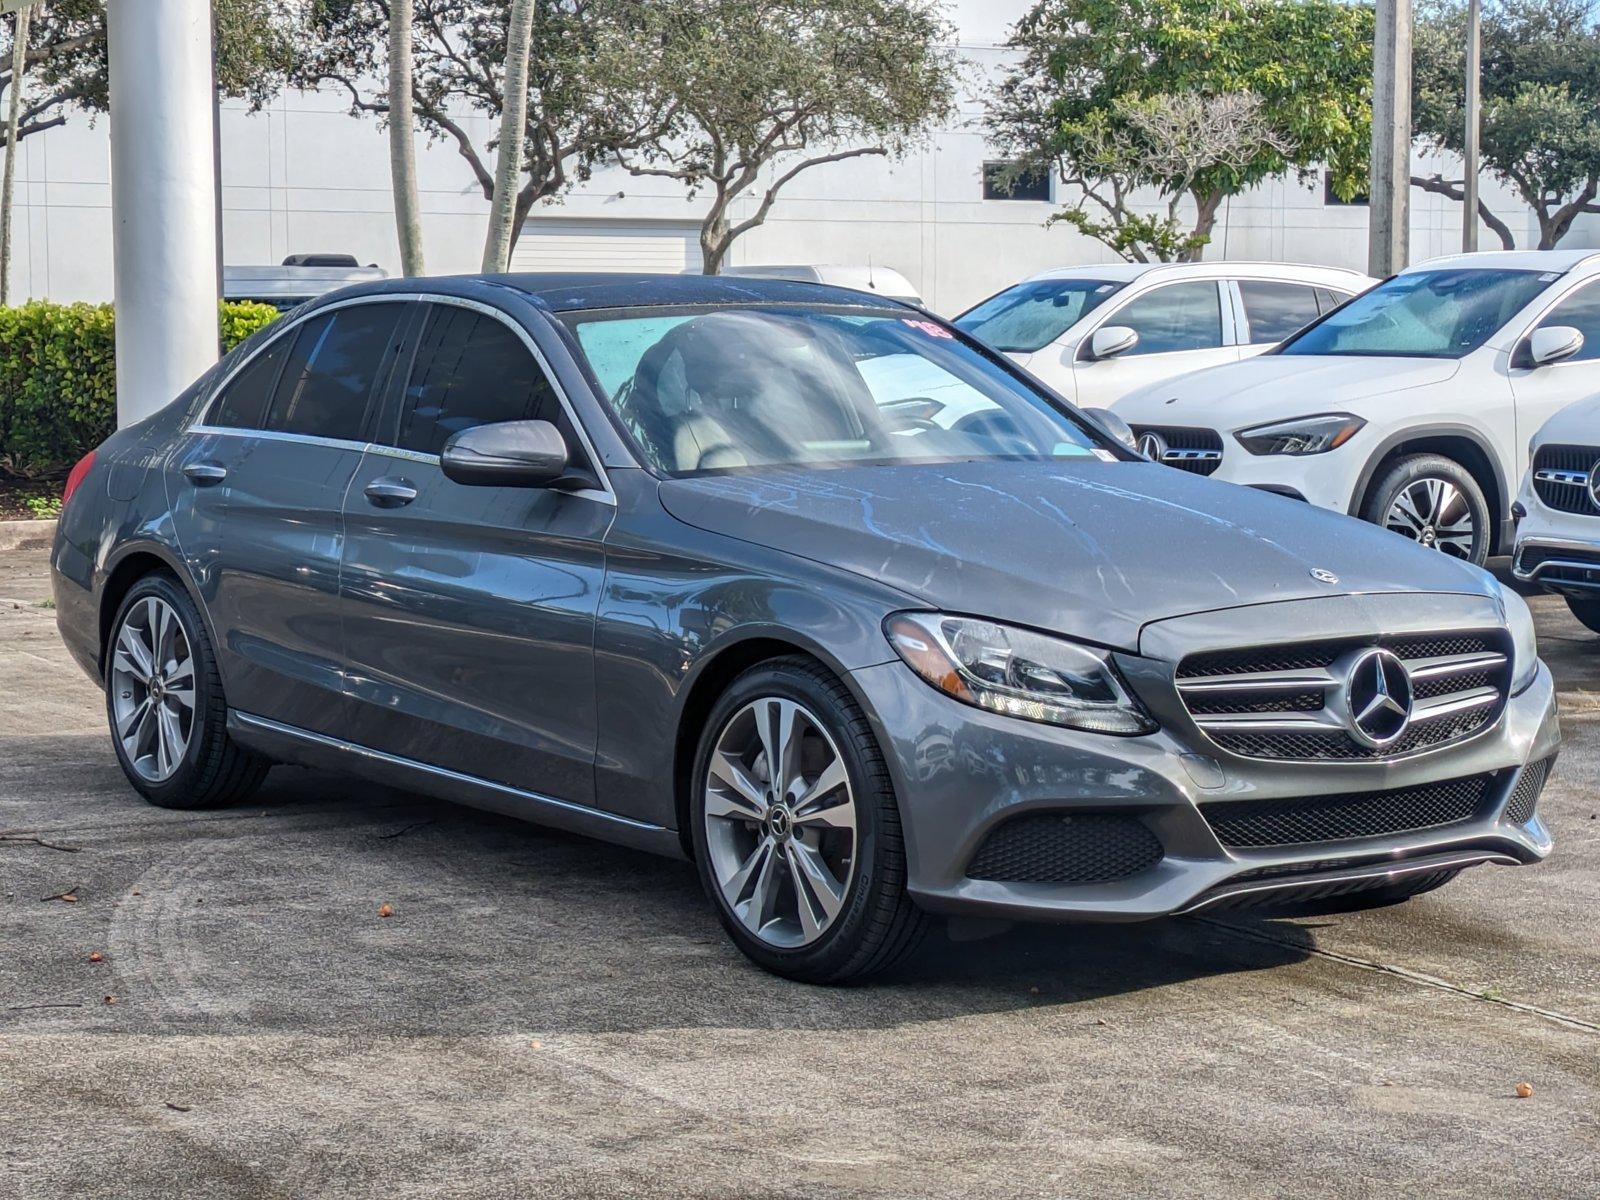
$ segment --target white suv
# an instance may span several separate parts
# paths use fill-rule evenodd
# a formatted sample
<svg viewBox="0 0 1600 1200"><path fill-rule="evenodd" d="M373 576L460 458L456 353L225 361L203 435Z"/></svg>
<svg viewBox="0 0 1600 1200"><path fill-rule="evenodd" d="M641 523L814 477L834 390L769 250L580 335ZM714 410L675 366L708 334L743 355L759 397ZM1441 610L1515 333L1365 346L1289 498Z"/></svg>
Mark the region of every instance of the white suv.
<svg viewBox="0 0 1600 1200"><path fill-rule="evenodd" d="M1221 262L1184 264L1107 264L1052 270L1035 275L980 303L953 321L955 325L1013 359L1062 395L1084 407L1104 407L1139 388L1192 371L1257 355L1377 281L1343 269L1272 263Z"/></svg>
<svg viewBox="0 0 1600 1200"><path fill-rule="evenodd" d="M1591 251L1487 252L1439 259L1410 268L1310 326L1262 357L1181 377L1127 396L1112 407L1133 429L1146 455L1191 471L1280 493L1361 517L1475 564L1511 548L1511 488L1527 467L1526 441L1555 411L1600 389L1600 254Z"/></svg>
<svg viewBox="0 0 1600 1200"><path fill-rule="evenodd" d="M1540 429L1529 446L1530 464L1513 510L1517 525L1513 572L1518 579L1563 596L1575 617L1593 631L1600 632L1600 399L1598 395L1562 410Z"/></svg>

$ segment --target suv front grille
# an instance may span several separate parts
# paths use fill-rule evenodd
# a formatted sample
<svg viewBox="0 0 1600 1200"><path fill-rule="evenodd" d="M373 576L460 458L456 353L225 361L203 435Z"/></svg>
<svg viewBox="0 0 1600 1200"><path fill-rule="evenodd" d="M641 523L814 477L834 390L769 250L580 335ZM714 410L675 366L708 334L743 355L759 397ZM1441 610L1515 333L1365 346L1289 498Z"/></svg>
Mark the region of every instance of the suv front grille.
<svg viewBox="0 0 1600 1200"><path fill-rule="evenodd" d="M1487 774L1400 789L1312 798L1203 803L1200 810L1221 843L1232 849L1250 849L1359 839L1430 829L1471 820L1482 812L1497 775Z"/></svg>
<svg viewBox="0 0 1600 1200"><path fill-rule="evenodd" d="M1136 425L1131 428L1141 443L1141 453L1145 450L1144 440L1148 434L1159 440L1154 457L1164 464L1204 476L1209 476L1221 466L1223 452L1222 437L1214 430L1201 428Z"/></svg>
<svg viewBox="0 0 1600 1200"><path fill-rule="evenodd" d="M968 878L991 881L1078 884L1108 882L1129 877L1152 867L1164 857L1161 843L1139 818L1123 814L1049 812L1026 815L1007 820L989 834L967 868Z"/></svg>
<svg viewBox="0 0 1600 1200"><path fill-rule="evenodd" d="M1588 485L1591 473L1600 459L1600 449L1573 445L1547 445L1541 447L1535 456L1532 468L1534 489L1544 504L1559 511L1585 515L1600 515Z"/></svg>
<svg viewBox="0 0 1600 1200"><path fill-rule="evenodd" d="M1533 576L1539 584L1548 586L1565 585L1581 592L1600 587L1600 553L1563 547L1528 545L1523 547L1514 567L1523 577Z"/></svg>
<svg viewBox="0 0 1600 1200"><path fill-rule="evenodd" d="M1179 664L1176 681L1179 695L1197 726L1219 747L1239 756L1274 760L1343 761L1385 759L1437 748L1473 735L1493 723L1504 705L1511 669L1511 648L1506 633L1498 631L1398 635L1374 639L1337 639L1207 652L1189 656ZM1413 700L1409 721L1396 741L1376 749L1354 738L1337 703L1357 654L1376 645L1389 649L1402 661L1410 680Z"/></svg>

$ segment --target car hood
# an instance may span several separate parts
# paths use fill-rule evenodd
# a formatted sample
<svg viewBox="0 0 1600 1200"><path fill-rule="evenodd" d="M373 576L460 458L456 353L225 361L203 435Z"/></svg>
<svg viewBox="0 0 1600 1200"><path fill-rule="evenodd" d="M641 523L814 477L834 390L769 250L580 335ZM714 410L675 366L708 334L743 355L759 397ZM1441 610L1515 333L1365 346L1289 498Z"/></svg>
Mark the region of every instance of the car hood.
<svg viewBox="0 0 1600 1200"><path fill-rule="evenodd" d="M1349 410L1361 415L1364 402L1389 398L1398 392L1445 383L1455 376L1462 365L1456 360L1268 354L1191 373L1137 390L1110 406L1129 423L1182 425L1203 422L1234 429L1252 420Z"/></svg>
<svg viewBox="0 0 1600 1200"><path fill-rule="evenodd" d="M1349 592L1427 591L1493 595L1494 582L1486 573L1361 522L1267 493L1203 479L1163 465L1083 460L1037 463L993 462L824 469L785 468L665 481L660 488L661 502L675 518L701 529L771 547L885 583L931 608L977 615L1053 631L1115 648L1134 649L1147 622L1203 611ZM1321 582L1312 570L1336 574L1337 584Z"/></svg>
<svg viewBox="0 0 1600 1200"><path fill-rule="evenodd" d="M1533 441L1536 446L1554 443L1590 446L1600 445L1600 395L1573 403L1556 413L1536 432Z"/></svg>

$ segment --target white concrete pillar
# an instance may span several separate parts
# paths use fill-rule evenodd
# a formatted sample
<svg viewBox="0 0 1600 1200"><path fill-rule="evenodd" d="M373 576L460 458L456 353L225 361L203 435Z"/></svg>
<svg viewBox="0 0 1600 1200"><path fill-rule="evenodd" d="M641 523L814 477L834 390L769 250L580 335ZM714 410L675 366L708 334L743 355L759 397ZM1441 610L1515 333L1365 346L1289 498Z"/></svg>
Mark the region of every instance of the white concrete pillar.
<svg viewBox="0 0 1600 1200"><path fill-rule="evenodd" d="M212 21L209 0L113 0L107 5L115 288L118 425L134 423L165 405L216 361L218 351L217 274L217 219L214 180Z"/></svg>

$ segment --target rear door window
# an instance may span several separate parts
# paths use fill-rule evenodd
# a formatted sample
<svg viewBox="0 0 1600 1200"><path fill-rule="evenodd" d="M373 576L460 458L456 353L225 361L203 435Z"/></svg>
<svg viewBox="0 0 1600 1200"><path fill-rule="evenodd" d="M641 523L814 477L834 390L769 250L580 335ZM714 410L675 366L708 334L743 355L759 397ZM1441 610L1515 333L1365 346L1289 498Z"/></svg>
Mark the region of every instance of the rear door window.
<svg viewBox="0 0 1600 1200"><path fill-rule="evenodd" d="M1249 326L1248 339L1249 344L1278 343L1321 315L1315 288L1295 283L1258 280L1242 280L1238 283Z"/></svg>
<svg viewBox="0 0 1600 1200"><path fill-rule="evenodd" d="M208 423L220 427L255 429L261 427L283 364L296 337L291 335L277 338L253 358L224 388L214 407Z"/></svg>
<svg viewBox="0 0 1600 1200"><path fill-rule="evenodd" d="M269 430L342 440L360 440L364 438L368 409L398 333L404 303L392 302L352 305L313 317L302 324L283 370L266 423Z"/></svg>
<svg viewBox="0 0 1600 1200"><path fill-rule="evenodd" d="M555 389L537 360L519 336L500 319L459 305L437 304L430 307L415 354L402 401L396 446L428 454L438 454L452 435L475 426L517 420L547 420L558 425L572 443Z"/></svg>

